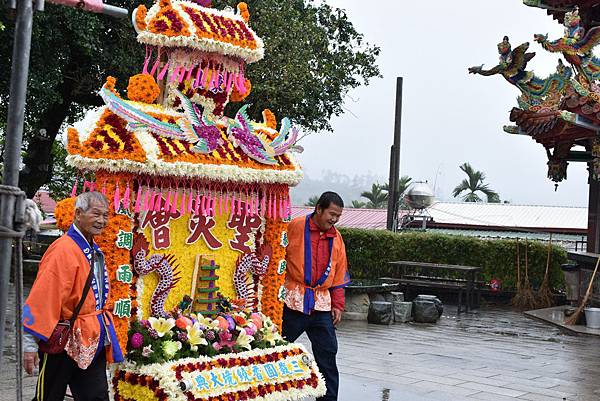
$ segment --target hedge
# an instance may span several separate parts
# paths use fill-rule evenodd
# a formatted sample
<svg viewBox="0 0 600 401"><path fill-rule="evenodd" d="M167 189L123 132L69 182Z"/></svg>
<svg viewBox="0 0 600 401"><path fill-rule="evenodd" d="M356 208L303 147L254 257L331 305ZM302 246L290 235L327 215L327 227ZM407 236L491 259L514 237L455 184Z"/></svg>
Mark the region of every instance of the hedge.
<svg viewBox="0 0 600 401"><path fill-rule="evenodd" d="M340 230L345 241L350 273L353 279L370 279L393 275L393 272L387 262L401 260L464 265L483 267L479 279L488 282L492 279L500 279L504 290L514 290L516 281L516 240L486 240L473 237L417 232L394 233L382 230L374 230L342 228ZM529 240L528 253L529 279L534 288L538 288L543 279L547 256L547 243ZM559 265L567 262L566 250L553 245L550 270L550 285L554 288L564 288L564 277ZM519 244L521 274L524 275L525 241L520 239Z"/></svg>

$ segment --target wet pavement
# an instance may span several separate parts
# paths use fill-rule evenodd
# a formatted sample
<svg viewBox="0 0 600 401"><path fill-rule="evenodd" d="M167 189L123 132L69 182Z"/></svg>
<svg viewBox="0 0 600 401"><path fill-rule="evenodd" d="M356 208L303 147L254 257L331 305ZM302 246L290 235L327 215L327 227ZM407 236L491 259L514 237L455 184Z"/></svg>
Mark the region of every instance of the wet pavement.
<svg viewBox="0 0 600 401"><path fill-rule="evenodd" d="M340 401L418 401L529 400L533 401L550 400L587 401L600 400L600 338L596 337L569 335L560 331L557 327L528 318L522 314L503 307L487 307L468 314L456 315L456 307L446 306L444 314L437 324L401 324L390 326L369 325L365 322L345 321L338 327L340 383ZM0 400L15 400L14 323L11 310L6 339L5 357L0 376ZM24 379L24 399L31 399L35 389L35 377L31 376Z"/></svg>

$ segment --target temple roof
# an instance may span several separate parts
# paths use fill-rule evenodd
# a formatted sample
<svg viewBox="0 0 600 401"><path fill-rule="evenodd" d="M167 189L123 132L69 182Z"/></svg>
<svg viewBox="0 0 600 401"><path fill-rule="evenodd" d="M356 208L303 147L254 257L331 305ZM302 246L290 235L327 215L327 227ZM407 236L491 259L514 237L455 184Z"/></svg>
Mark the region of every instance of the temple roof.
<svg viewBox="0 0 600 401"><path fill-rule="evenodd" d="M68 130L67 160L69 164L81 170L94 171L102 169L117 172L127 172L153 176L186 177L227 182L266 183L294 185L298 184L302 177L301 169L289 153L275 157L277 165L262 164L250 158L238 147L234 147L227 135L227 127L223 124L218 125L224 143L211 153L205 154L194 152L191 143L180 140L167 138L140 128L132 132L127 127L127 121L116 115L105 106L87 113L84 119ZM166 110L160 106L133 102L127 102L160 120L173 124L184 115ZM256 131L272 139L278 132L264 124L256 124Z"/></svg>
<svg viewBox="0 0 600 401"><path fill-rule="evenodd" d="M548 14L562 23L564 20L565 13L572 10L576 6L578 6L580 11L584 25L590 27L595 22L600 22L600 10L597 10L597 5L600 4L600 1L596 0L523 0L524 5L546 9Z"/></svg>
<svg viewBox="0 0 600 401"><path fill-rule="evenodd" d="M256 62L264 57L264 43L249 26L247 22L248 15L247 6L243 3L238 4L238 14L231 9L219 10L203 7L192 1L178 0L159 0L148 10L142 5L134 10L134 25L138 34L137 40L142 44L153 45L163 47L196 49L239 58L249 63Z"/></svg>

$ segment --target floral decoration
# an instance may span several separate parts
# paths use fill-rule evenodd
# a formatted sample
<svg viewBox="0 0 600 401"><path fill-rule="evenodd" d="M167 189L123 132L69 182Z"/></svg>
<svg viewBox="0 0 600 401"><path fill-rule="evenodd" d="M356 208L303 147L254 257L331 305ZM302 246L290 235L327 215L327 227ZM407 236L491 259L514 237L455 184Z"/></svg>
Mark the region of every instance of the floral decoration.
<svg viewBox="0 0 600 401"><path fill-rule="evenodd" d="M280 261L285 260L286 252L280 241L282 233L287 229L287 223L281 220L268 218L266 222L265 238L265 242L271 246L273 254L268 267L267 272L263 279L262 286L261 311L270 317L273 322L281 329L283 308L283 303L279 298L279 288L285 283L285 274L278 274Z"/></svg>
<svg viewBox="0 0 600 401"><path fill-rule="evenodd" d="M129 331L129 338L127 350L127 357L129 361L144 365L191 357L210 356L253 349L263 349L286 344L273 322L265 315L247 310L243 310L235 312L223 313L213 318L194 313L184 316L191 321L186 327L181 327L175 324L175 319L155 318L151 317L146 320L132 322ZM244 323L238 324L229 324L230 320ZM179 318L183 316L179 309ZM255 324L258 320L260 328ZM223 320L228 323L222 325Z"/></svg>
<svg viewBox="0 0 600 401"><path fill-rule="evenodd" d="M148 104L153 103L158 97L160 93L160 90L153 76L148 74L137 74L129 78L129 83L127 89L128 98L133 101L148 103Z"/></svg>
<svg viewBox="0 0 600 401"><path fill-rule="evenodd" d="M160 363L141 365L130 362L113 367L112 387L115 401L127 400L127 395L135 397L129 399L150 399L183 401L192 400L204 401L261 400L283 401L296 400L309 396L319 397L325 394L325 383L314 362L301 344L290 344L235 353L220 354L214 357L201 356ZM238 381L242 376L253 378L249 381ZM141 387L149 389L144 391ZM149 398L138 398L142 396Z"/></svg>
<svg viewBox="0 0 600 401"><path fill-rule="evenodd" d="M56 220L56 224L59 229L64 232L68 231L69 228L73 222L74 218L75 207L75 203L76 199L74 197L70 197L60 201L56 204L54 212L54 216Z"/></svg>
<svg viewBox="0 0 600 401"><path fill-rule="evenodd" d="M241 11L241 15L237 15L227 10L221 11L203 7L191 1L184 1L172 3L168 0L164 0L151 7L148 11L145 19L147 26L145 30L139 30L138 41L142 43L156 46L176 48L184 47L236 57L250 63L260 60L264 55L264 43L250 28L244 19L244 15L249 16L246 5L245 12Z"/></svg>
<svg viewBox="0 0 600 401"><path fill-rule="evenodd" d="M245 86L246 90L244 93L240 93L236 87L234 87L231 93L230 97L230 101L235 102L241 102L247 98L250 95L252 86L250 81L249 79L245 79Z"/></svg>

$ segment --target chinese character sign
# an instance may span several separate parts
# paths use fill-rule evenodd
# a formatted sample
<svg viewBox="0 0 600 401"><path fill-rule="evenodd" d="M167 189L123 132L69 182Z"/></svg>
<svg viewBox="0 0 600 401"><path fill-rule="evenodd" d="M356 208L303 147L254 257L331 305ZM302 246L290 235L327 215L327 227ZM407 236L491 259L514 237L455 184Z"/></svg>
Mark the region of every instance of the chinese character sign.
<svg viewBox="0 0 600 401"><path fill-rule="evenodd" d="M131 300L129 299L120 299L115 302L114 307L113 314L118 317L121 318L125 317L130 318L131 316Z"/></svg>
<svg viewBox="0 0 600 401"><path fill-rule="evenodd" d="M120 265L117 270L116 273L116 280L125 283L131 283L133 278L133 274L130 265Z"/></svg>
<svg viewBox="0 0 600 401"><path fill-rule="evenodd" d="M151 227L153 248L157 250L168 249L171 245L169 221L172 219L177 219L181 217L181 213L177 210L173 212L161 210L162 211L148 211L144 217L140 226L143 229L149 225Z"/></svg>
<svg viewBox="0 0 600 401"><path fill-rule="evenodd" d="M311 369L306 363L302 361L302 355L298 355L281 360L260 364L254 364L247 366L239 366L228 368L213 368L209 371L193 372L191 374L192 390L194 394L200 396L208 394L217 394L221 392L234 390L236 386L243 386L248 383L254 383L254 385L269 384L292 380L305 379L311 375Z"/></svg>
<svg viewBox="0 0 600 401"><path fill-rule="evenodd" d="M262 220L260 216L249 216L245 214L232 214L228 222L227 227L235 230L234 239L230 240L229 243L231 248L245 254L253 251L248 244L250 240L254 241L254 236L262 224Z"/></svg>
<svg viewBox="0 0 600 401"><path fill-rule="evenodd" d="M223 243L215 237L215 235L210 231L215 227L216 223L213 217L193 213L188 222L188 226L190 234L186 241L187 245L193 244L201 238L202 238L208 247L213 250L216 250L222 247Z"/></svg>

